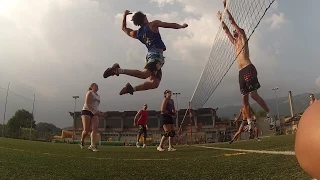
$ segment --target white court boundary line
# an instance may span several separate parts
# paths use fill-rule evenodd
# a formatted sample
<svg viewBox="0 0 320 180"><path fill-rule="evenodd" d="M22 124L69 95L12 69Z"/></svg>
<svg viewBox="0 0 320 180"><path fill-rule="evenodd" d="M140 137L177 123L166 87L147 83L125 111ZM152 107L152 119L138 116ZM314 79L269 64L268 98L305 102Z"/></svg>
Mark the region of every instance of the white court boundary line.
<svg viewBox="0 0 320 180"><path fill-rule="evenodd" d="M197 146L199 145L193 147L207 148L207 149L224 150L232 151L245 152L254 153L267 154L284 155L293 155L294 157L295 153L294 151L275 151L259 150L251 150L241 149L225 148L214 147L206 146Z"/></svg>

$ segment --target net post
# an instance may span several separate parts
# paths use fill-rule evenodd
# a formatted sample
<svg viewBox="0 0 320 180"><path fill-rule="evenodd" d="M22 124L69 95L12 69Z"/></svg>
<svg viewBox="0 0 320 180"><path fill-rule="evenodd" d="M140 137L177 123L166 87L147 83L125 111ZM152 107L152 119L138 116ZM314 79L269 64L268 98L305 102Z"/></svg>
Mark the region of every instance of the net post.
<svg viewBox="0 0 320 180"><path fill-rule="evenodd" d="M181 140L182 142L181 137L181 135L182 133L180 129L178 130L179 132L178 131L179 135L178 138L179 136L178 141L179 145L181 145Z"/></svg>
<svg viewBox="0 0 320 180"><path fill-rule="evenodd" d="M189 102L189 109L188 107L189 111L190 125L190 144L191 146L193 142L191 141L193 141L192 134L192 113L191 106L191 102Z"/></svg>

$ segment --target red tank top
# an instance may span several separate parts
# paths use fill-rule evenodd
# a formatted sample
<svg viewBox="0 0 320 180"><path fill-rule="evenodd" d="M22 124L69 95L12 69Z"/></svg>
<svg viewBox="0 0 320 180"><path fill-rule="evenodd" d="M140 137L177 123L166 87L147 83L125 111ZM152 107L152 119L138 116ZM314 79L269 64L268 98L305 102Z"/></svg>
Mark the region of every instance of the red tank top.
<svg viewBox="0 0 320 180"><path fill-rule="evenodd" d="M146 125L147 122L148 112L144 110L141 110L140 117L138 121L138 125Z"/></svg>

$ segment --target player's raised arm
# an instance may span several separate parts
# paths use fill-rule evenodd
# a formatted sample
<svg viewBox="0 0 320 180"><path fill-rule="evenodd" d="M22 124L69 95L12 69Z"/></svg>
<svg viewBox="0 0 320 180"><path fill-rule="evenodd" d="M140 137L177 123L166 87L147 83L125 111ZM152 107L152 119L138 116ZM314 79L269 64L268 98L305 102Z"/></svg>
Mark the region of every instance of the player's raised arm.
<svg viewBox="0 0 320 180"><path fill-rule="evenodd" d="M227 26L222 19L222 15L220 11L218 11L217 16L217 17L221 23L223 29L227 35L232 44L234 44L235 39L234 38L230 32L229 28Z"/></svg>
<svg viewBox="0 0 320 180"><path fill-rule="evenodd" d="M131 29L127 27L126 23L126 19L127 15L132 14L130 11L126 10L123 15L122 28L123 31L129 36L135 39L136 39L136 31Z"/></svg>
<svg viewBox="0 0 320 180"><path fill-rule="evenodd" d="M164 22L159 20L154 20L156 21L151 22L151 26L154 27L170 28L173 29L180 29L188 27L189 26L185 23L182 25L175 23Z"/></svg>
<svg viewBox="0 0 320 180"><path fill-rule="evenodd" d="M223 2L225 10L226 14L227 12L228 18L231 24L236 30L237 31L240 33L244 33L243 29L240 28L235 21L233 17L229 11L226 5L226 0L223 1Z"/></svg>

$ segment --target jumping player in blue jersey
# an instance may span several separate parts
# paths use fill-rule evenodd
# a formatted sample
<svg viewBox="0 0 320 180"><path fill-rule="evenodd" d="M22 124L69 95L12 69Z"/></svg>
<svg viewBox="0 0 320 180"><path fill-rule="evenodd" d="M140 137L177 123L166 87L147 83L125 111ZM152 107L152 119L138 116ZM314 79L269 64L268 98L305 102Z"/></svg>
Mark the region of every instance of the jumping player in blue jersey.
<svg viewBox="0 0 320 180"><path fill-rule="evenodd" d="M132 14L130 11L126 10L123 16L122 29L126 34L132 38L137 39L147 47L148 51L146 58L146 64L143 71L126 69L121 69L118 63L115 64L104 72L103 77L105 78L116 75L119 76L119 74L124 74L142 79L150 78L150 81L147 81L137 86L133 87L128 82L125 87L120 91L119 95L128 94L134 95L132 94L136 91L143 91L151 89L156 89L159 85L162 77L162 73L161 69L165 63L163 53L167 49L162 39L159 31L159 27L163 28L180 29L188 27L188 24L179 25L181 24L164 22L156 20L149 22L146 15L139 11L134 14L132 18L134 25L141 27L137 30L133 30L126 27L126 19L127 15Z"/></svg>

